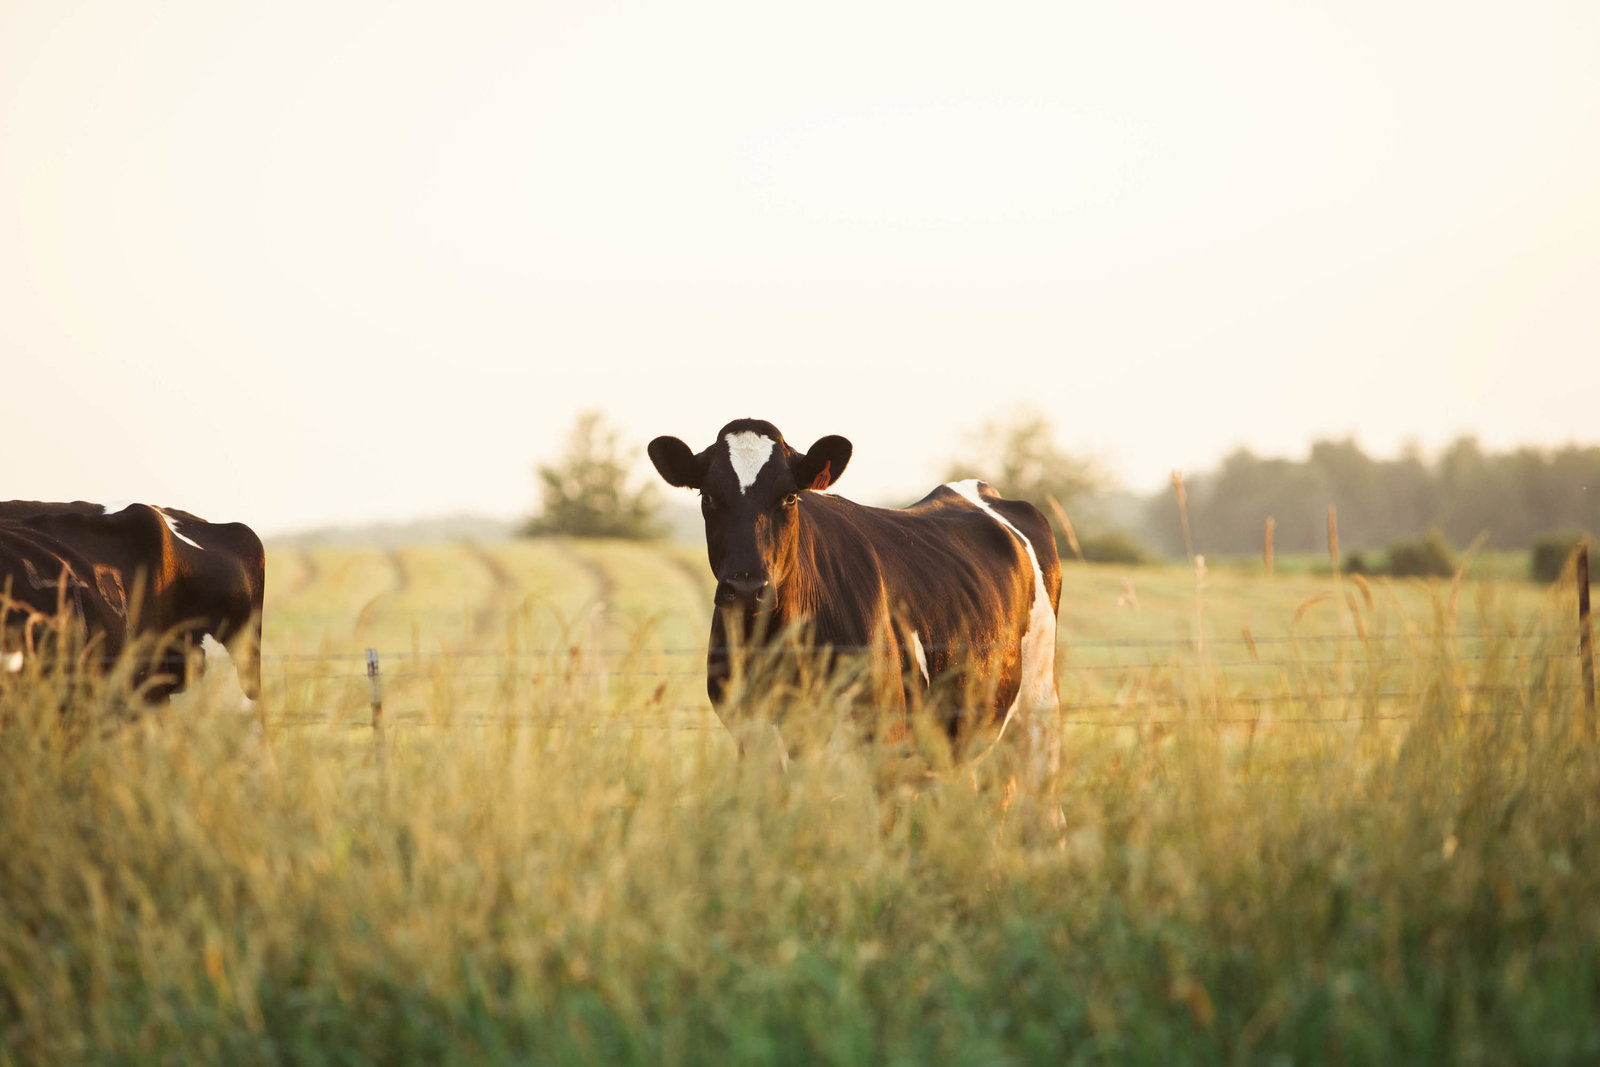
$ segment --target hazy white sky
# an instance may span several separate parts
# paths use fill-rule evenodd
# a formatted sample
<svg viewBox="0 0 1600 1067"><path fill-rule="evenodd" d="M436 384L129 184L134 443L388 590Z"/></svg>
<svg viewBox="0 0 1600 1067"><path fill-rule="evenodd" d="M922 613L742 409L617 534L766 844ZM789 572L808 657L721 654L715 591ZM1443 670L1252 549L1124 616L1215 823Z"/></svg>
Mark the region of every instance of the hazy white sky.
<svg viewBox="0 0 1600 1067"><path fill-rule="evenodd" d="M1600 3L1369 0L985 4L439 3L0 0L0 406L7 448L0 497L144 499L276 530L457 511L518 515L534 505L533 462L554 457L577 410L599 407L639 445L663 432L702 446L732 417L768 417L801 449L826 432L852 437L857 453L838 491L867 500L926 489L971 427L1026 401L1054 418L1061 444L1103 456L1133 490L1157 489L1170 468L1204 469L1234 446L1298 456L1312 436L1349 433L1378 455L1475 431L1491 446L1600 439Z"/></svg>

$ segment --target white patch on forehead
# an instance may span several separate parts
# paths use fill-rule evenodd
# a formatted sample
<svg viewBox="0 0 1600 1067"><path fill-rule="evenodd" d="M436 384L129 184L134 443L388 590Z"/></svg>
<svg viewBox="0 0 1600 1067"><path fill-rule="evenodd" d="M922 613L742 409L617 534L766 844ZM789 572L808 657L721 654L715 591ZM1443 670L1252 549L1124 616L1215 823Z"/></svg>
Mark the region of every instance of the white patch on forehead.
<svg viewBox="0 0 1600 1067"><path fill-rule="evenodd" d="M771 438L751 431L726 434L730 461L739 480L740 493L744 494L755 481L760 472L771 457L775 443Z"/></svg>
<svg viewBox="0 0 1600 1067"><path fill-rule="evenodd" d="M161 508L154 508L162 517L171 533L183 542L203 551L203 547L180 531L176 520Z"/></svg>

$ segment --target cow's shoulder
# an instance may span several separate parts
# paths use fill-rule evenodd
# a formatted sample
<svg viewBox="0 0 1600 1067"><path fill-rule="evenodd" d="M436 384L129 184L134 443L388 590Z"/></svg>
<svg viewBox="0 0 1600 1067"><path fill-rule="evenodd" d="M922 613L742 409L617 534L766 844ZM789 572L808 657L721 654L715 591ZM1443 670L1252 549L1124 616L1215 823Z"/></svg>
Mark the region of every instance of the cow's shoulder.
<svg viewBox="0 0 1600 1067"><path fill-rule="evenodd" d="M1053 555L1054 536L1048 520L1038 507L1026 500L997 497L987 502L997 514L1023 534L1038 551L1048 548Z"/></svg>
<svg viewBox="0 0 1600 1067"><path fill-rule="evenodd" d="M184 513L174 513L184 520L183 529L187 532L192 526L195 531L193 535L205 548L230 554L245 562L264 560L265 552L262 540L248 524L235 522L221 523L209 523Z"/></svg>

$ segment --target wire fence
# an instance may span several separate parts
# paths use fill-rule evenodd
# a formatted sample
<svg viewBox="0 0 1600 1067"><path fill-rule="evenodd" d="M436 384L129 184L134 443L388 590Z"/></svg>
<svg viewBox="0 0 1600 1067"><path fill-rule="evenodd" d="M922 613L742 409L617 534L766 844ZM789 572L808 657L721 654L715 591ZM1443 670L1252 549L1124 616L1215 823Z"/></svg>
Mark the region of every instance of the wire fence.
<svg viewBox="0 0 1600 1067"><path fill-rule="evenodd" d="M683 716L694 710L700 713L694 721L668 716L600 714L577 719L532 715L477 713L437 717L415 712L385 719L385 728L419 728L438 729L532 727L544 726L565 729L595 729L608 728L681 731L726 730L707 707L684 706L677 711ZM1363 727L1369 724L1417 721L1424 713L1412 712L1352 716L1192 718L1081 719L1069 714L1058 719L1060 726L1128 730L1214 729L1228 727L1274 728L1282 726ZM1465 720L1488 719L1569 718L1571 713L1560 707L1461 710L1451 717ZM373 725L364 719L305 715L283 715L272 718L275 725L294 728L327 727L366 731ZM1106 710L1112 705L1075 706L1074 711ZM1178 707L1174 702L1163 702L1143 707Z"/></svg>
<svg viewBox="0 0 1600 1067"><path fill-rule="evenodd" d="M1554 664L1574 660L1588 631L1586 603L1576 630L1544 615L1521 627L1402 629L1367 630L1353 625L1330 631L1229 635L1066 637L1058 641L1056 667L1063 689L1062 726L1117 729L1344 725L1417 719L1440 694L1429 687L1393 685L1395 667L1443 662L1493 669L1509 668L1525 675L1520 684L1453 683L1458 697L1497 701L1495 708L1456 708L1460 717L1562 715L1581 698L1593 707L1592 683L1568 682ZM510 687L597 680L618 700L645 700L641 711L578 715L560 726L618 725L657 729L718 729L709 701L665 704L662 697L673 681L704 683L707 646L654 646L635 629L626 647L616 647L618 619L597 612L566 630L558 642L524 647L511 635L503 646L420 649L414 636L411 648L265 652L260 657L263 679L297 691L290 705L323 699L316 685L367 681L371 687L370 714L358 718L347 695L334 700L346 713L275 712L271 721L284 726L372 726L380 722L383 684L414 704L420 684L491 682ZM550 716L531 704L525 713L404 711L388 715L387 725L441 727L550 724ZM804 646L792 639L739 650L749 656L796 654L851 655L882 652L881 646ZM1016 643L929 643L922 648L928 657L1016 649ZM1204 671L1209 689L1178 696L1177 679L1192 680ZM1266 672L1277 672L1278 690L1262 693ZM1310 671L1291 692L1287 683L1296 671ZM638 693L625 690L629 682L645 683ZM379 663L400 664L399 670L380 671ZM1526 702L1537 691L1539 707Z"/></svg>
<svg viewBox="0 0 1600 1067"><path fill-rule="evenodd" d="M1118 638L1062 641L1057 647L1057 665L1067 671L1104 672L1145 669L1176 657L1195 658L1215 668L1286 666L1351 666L1397 663L1396 655L1371 654L1399 646L1436 645L1441 635L1449 641L1451 658L1460 661L1532 661L1550 656L1551 641L1577 640L1576 635L1548 629L1480 631L1442 635L1428 633L1371 635L1365 638L1352 634L1318 634L1207 639L1201 652L1192 638ZM538 667L560 662L566 676L692 677L702 673L708 647L668 647L596 648L575 642L559 646L451 649L426 652L402 649L378 650L382 661L407 663L419 668L435 665L450 666L455 677L501 678L507 670L462 670L456 666L464 661L494 660ZM261 656L263 669L274 669L278 678L301 680L364 678L366 649L342 651L271 653ZM773 656L799 653L857 655L880 651L869 645L805 645L789 644L743 648L742 655ZM924 644L925 654L985 652L1020 647L1013 643ZM1259 650L1335 644L1343 644L1336 654L1269 656ZM1145 652L1145 658L1076 662L1106 650ZM301 671L287 665L351 663L353 669L346 673ZM661 670L639 665L663 659L695 661L681 670ZM1250 656L1218 659L1211 649L1250 649ZM386 672L388 678L435 677L430 670ZM1460 647L1516 641L1518 650Z"/></svg>
<svg viewBox="0 0 1600 1067"><path fill-rule="evenodd" d="M1106 672L1147 668L1176 656L1197 657L1214 668L1395 663L1394 655L1371 655L1399 645L1437 644L1442 636L1453 646L1451 656L1454 660L1533 660L1550 654L1544 650L1462 650L1461 645L1513 641L1524 645L1578 640L1578 634L1546 629L1448 633L1394 633L1360 637L1354 634L1320 634L1206 639L1201 649L1192 638L1120 638L1061 641L1057 647L1057 663L1065 671ZM535 647L469 648L426 651L378 648L382 661L454 667L461 662L490 660L538 666L561 662L565 674L580 676L690 677L703 671L702 665L674 671L642 668L637 664L664 659L681 659L703 665L708 647L667 647L595 648L581 642ZM263 652L259 658L263 671L281 679L301 681L367 677L364 665L368 646L334 651L300 652ZM880 651L872 645L803 645L789 643L742 648L747 656L777 656L797 653L859 655ZM1019 647L1016 643L924 644L925 654L985 652ZM1278 657L1263 655L1260 649L1341 644L1335 655ZM1145 652L1145 658L1087 662L1076 661L1107 650ZM304 671L295 667L318 664L351 664L350 672ZM77 656L76 661L111 668L121 656ZM500 677L507 670L454 670L456 677ZM1248 657L1218 659L1212 652L1223 649L1249 649ZM389 678L433 677L432 671L385 672ZM574 663L595 664L572 669Z"/></svg>
<svg viewBox="0 0 1600 1067"><path fill-rule="evenodd" d="M1185 696L1136 686L1113 699L1091 698L1088 683L1076 699L1063 688L1062 726L1146 730L1239 727L1353 726L1414 720L1454 701L1450 714L1460 718L1527 718L1568 714L1583 692L1576 679L1563 680L1552 666L1576 653L1576 634L1556 628L1534 627L1447 633L1311 633L1207 640L1203 651L1192 638L1116 638L1064 641L1058 648L1058 671L1063 680L1119 672L1147 680L1165 669L1200 668L1210 672L1211 688ZM721 730L709 703L663 703L667 679L704 681L706 648L591 648L575 643L555 647L368 652L366 662L355 652L286 653L267 658L281 681L299 683L368 681L373 684L372 719L308 714L275 717L278 725L367 727L376 723L382 701L380 683L492 681L517 684L597 678L662 683L651 697L636 693L643 705L636 711L587 713L541 711L440 713L411 710L383 717L391 727L482 728L546 725L567 729L624 729ZM1303 691L1260 692L1219 679L1218 671L1340 668L1348 672L1434 661L1441 657L1453 663L1537 668L1518 684L1458 682L1447 688L1355 682ZM873 650L862 646L789 647L745 649L756 654L811 652L863 653ZM1144 657L1078 664L1076 656L1130 651L1144 652ZM351 663L348 671L295 670L300 665ZM1246 647L1250 657L1214 658L1213 649ZM679 670L647 664L664 659L694 660ZM378 674L381 660L401 661L403 669ZM470 666L488 658L506 664L492 669ZM1422 658L1412 655L1420 646L1428 650Z"/></svg>

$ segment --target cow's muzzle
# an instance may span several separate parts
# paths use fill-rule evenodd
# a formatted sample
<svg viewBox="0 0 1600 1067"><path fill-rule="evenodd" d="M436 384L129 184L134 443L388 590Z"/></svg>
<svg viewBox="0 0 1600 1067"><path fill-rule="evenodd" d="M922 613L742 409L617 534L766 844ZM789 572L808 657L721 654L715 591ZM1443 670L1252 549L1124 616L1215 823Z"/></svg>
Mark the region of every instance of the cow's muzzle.
<svg viewBox="0 0 1600 1067"><path fill-rule="evenodd" d="M716 592L716 603L721 606L730 606L741 604L751 610L755 610L760 606L763 596L769 587L769 580L764 576L750 572L738 572L723 578L718 584Z"/></svg>

